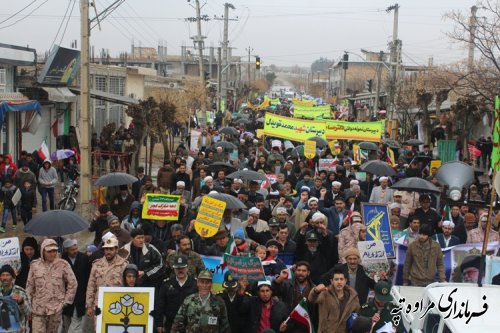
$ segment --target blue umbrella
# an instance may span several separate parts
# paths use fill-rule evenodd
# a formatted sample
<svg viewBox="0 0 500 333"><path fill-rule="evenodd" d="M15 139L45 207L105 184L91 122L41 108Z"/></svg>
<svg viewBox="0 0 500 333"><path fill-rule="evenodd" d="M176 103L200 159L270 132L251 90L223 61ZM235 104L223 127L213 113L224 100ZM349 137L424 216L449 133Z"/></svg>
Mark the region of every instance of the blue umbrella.
<svg viewBox="0 0 500 333"><path fill-rule="evenodd" d="M50 158L52 161L65 159L75 155L75 153L73 150L67 149L61 149L55 151L50 154Z"/></svg>

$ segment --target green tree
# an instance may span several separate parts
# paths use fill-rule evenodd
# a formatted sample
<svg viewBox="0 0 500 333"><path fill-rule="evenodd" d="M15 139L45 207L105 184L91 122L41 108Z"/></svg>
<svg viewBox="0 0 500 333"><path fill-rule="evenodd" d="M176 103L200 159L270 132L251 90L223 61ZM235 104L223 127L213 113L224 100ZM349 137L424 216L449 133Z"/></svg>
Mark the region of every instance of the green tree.
<svg viewBox="0 0 500 333"><path fill-rule="evenodd" d="M277 77L275 73L274 72L270 72L265 75L265 79L269 82L269 85L273 85L274 82Z"/></svg>

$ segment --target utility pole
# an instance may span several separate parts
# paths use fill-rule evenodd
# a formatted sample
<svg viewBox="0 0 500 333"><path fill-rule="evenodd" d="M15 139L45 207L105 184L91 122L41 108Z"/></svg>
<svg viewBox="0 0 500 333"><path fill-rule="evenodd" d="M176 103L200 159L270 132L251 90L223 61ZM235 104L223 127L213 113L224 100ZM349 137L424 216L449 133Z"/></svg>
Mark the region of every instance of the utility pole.
<svg viewBox="0 0 500 333"><path fill-rule="evenodd" d="M201 29L201 20L200 5L199 0L195 0L196 6L197 28L197 41L198 45L199 61L200 82L204 87L204 79L203 58L203 39Z"/></svg>
<svg viewBox="0 0 500 333"><path fill-rule="evenodd" d="M474 59L474 52L475 46L474 44L476 28L476 19L477 7L472 5L471 10L471 15L469 19L469 29L470 33L469 37L468 58L467 64L468 68L468 72L471 73L472 71Z"/></svg>
<svg viewBox="0 0 500 333"><path fill-rule="evenodd" d="M400 42L398 39L398 15L400 6L396 2L396 4L387 8L388 13L394 10L393 33L393 39L391 44L390 57L390 86L388 94L387 111L387 120L393 120L393 100L395 95L397 76L396 78L397 67L399 66L398 62L400 58L398 55L398 48L400 50ZM386 124L387 127L387 121Z"/></svg>
<svg viewBox="0 0 500 333"><path fill-rule="evenodd" d="M218 82L217 89L217 112L221 112L221 103L222 79L221 70L222 72L221 59L221 47L217 47L217 78Z"/></svg>
<svg viewBox="0 0 500 333"><path fill-rule="evenodd" d="M89 18L89 0L80 0L81 22L81 49L80 72L80 118L79 122L80 134L80 149L81 155L80 174L80 197L81 209L80 214L85 217L90 213L91 187L92 180L91 177L90 127L89 118L90 94L89 95L90 87L89 83L90 77L89 48L90 29Z"/></svg>
<svg viewBox="0 0 500 333"><path fill-rule="evenodd" d="M378 105L380 96L381 78L381 68L380 63L378 63L377 66L376 86L376 95L374 103L374 115L378 110L379 106ZM382 62L383 62L384 52L382 51L380 51L379 56L379 62Z"/></svg>
<svg viewBox="0 0 500 333"><path fill-rule="evenodd" d="M251 78L251 52L254 50L249 46L246 50L248 53L248 63L247 68L248 82L248 86L250 86Z"/></svg>

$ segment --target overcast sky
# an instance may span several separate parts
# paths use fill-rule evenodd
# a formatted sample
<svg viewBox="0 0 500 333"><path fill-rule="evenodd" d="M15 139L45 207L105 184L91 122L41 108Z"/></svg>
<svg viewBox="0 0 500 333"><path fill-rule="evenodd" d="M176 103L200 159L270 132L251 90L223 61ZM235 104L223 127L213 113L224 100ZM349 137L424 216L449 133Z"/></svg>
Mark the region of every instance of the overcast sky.
<svg viewBox="0 0 500 333"><path fill-rule="evenodd" d="M233 55L245 55L249 46L253 49L252 54L261 56L263 65L297 65L307 67L320 56L338 60L344 50L359 53L361 48L376 51L387 49L387 43L392 39L393 13L386 13L385 9L396 2L381 0L235 0L230 2L237 8L230 11L230 17L239 19L229 23L229 42L235 49ZM194 1L180 0L127 0L102 23L100 32L97 26L92 30L91 43L97 49L108 48L112 56L117 56L120 52L129 51L133 39L136 45L157 47L159 39L167 46L169 54L180 54L180 45L193 46L189 37L196 34L196 23L188 23L183 18L195 16ZM77 39L80 46L79 0L20 0L12 1L2 0L0 15L0 42L10 44L34 47L41 53L49 49L53 43L69 47L72 40ZM427 64L429 57L433 57L435 63L447 63L465 58L464 46L451 43L446 34L454 28L452 22L443 19L443 14L451 10L469 11L476 1L466 0L399 0L399 37L403 43L403 60L407 65ZM213 20L214 16L223 17L225 0L202 0L202 13L213 19L202 23L203 34L207 37L205 46L219 46L223 35L223 21ZM98 13L110 5L113 0L95 0ZM32 4L20 13L10 18L15 13L32 2ZM69 22L63 18L72 12ZM96 16L91 8L91 17Z"/></svg>

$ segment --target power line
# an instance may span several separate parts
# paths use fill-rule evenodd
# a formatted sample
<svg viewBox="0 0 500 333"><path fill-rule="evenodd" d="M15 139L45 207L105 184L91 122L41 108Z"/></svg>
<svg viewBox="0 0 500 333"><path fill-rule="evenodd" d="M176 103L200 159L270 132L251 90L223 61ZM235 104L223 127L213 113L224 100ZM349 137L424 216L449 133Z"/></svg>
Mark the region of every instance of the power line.
<svg viewBox="0 0 500 333"><path fill-rule="evenodd" d="M141 22L142 22L144 26L150 30L158 39L162 39L163 40L162 36L158 34L158 32L151 27L146 21L145 19L141 17L137 11L127 2L124 3L132 10L132 11L140 21ZM125 8L124 10L128 15L128 10L127 12ZM167 45L169 45L169 44L166 40Z"/></svg>
<svg viewBox="0 0 500 333"><path fill-rule="evenodd" d="M64 14L63 18L60 23L57 31L55 37L54 35L53 43L52 41L50 48L49 46L49 51L51 50L55 43L57 38L58 37L65 20L70 7L71 7L71 3L75 0L70 0L68 3L68 5ZM69 19L68 20L69 22Z"/></svg>
<svg viewBox="0 0 500 333"><path fill-rule="evenodd" d="M0 29L4 29L10 27L27 18L28 17L30 17L32 13L36 11L38 9L43 5L49 1L47 0L46 0L43 2L35 8L29 13L25 16L23 17L11 24L3 27L0 27Z"/></svg>
<svg viewBox="0 0 500 333"><path fill-rule="evenodd" d="M38 0L34 0L27 5L15 13L11 15L6 19L0 22L0 24L2 24L7 21L14 17L18 14L20 13L29 7Z"/></svg>
<svg viewBox="0 0 500 333"><path fill-rule="evenodd" d="M66 24L61 37L59 43L60 44L61 44L67 30L68 25L72 14L76 3L76 0L73 0L73 5L71 9L70 13L66 22Z"/></svg>

